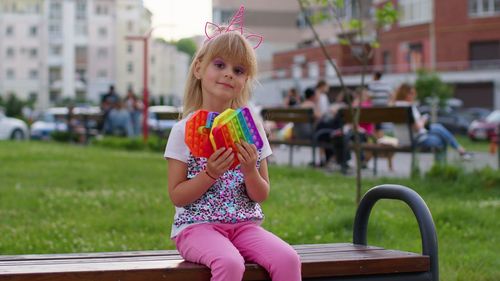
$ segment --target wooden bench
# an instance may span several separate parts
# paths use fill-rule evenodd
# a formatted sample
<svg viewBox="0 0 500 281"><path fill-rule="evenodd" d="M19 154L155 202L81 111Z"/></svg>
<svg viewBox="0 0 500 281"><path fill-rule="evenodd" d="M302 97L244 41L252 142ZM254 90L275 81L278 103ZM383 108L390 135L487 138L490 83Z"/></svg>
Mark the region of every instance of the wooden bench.
<svg viewBox="0 0 500 281"><path fill-rule="evenodd" d="M85 143L89 142L90 138L95 137L100 133L98 129L99 125L103 122L103 114L99 112L99 113L82 112L80 113L75 113L72 118L77 121L82 125L84 129L83 138ZM55 114L54 117L58 120L65 120L66 123L68 118L67 114ZM78 134L78 132L74 132L72 133Z"/></svg>
<svg viewBox="0 0 500 281"><path fill-rule="evenodd" d="M354 220L353 243L321 244L299 245L294 246L301 258L303 280L404 280L413 281L420 280L439 281L437 236L431 214L425 203L419 195L409 188L396 185L381 185L373 188L367 192L361 201ZM201 280L209 280L210 274L208 267L184 261L175 250L166 251L148 251L128 252L44 255L0 256L0 281L116 281L120 281ZM422 240L422 254L380 248L367 245L367 233L368 219L375 203L381 199L394 199L404 201L412 210L417 220ZM243 280L271 280L265 270L256 264L247 263Z"/></svg>
<svg viewBox="0 0 500 281"><path fill-rule="evenodd" d="M411 168L413 172L416 168L417 163L416 156L416 152L425 153L434 153L435 162L446 162L446 146L442 149L428 149L417 146L412 126L414 122L411 107L372 107L370 108L360 108L359 123L383 123L404 124L408 131L408 139L410 140L410 144L404 144L396 146L385 145L374 143L361 143L361 150L373 153L374 163L374 175L377 175L377 162L379 154L390 152L404 152L411 153ZM352 123L352 117L348 109L344 108L339 112L342 114L344 122L348 123ZM351 143L351 149L353 146Z"/></svg>
<svg viewBox="0 0 500 281"><path fill-rule="evenodd" d="M272 121L278 123L287 123L291 122L295 124L303 124L314 128L314 114L312 109L308 108L263 108L261 112L264 121ZM313 133L307 139L303 138L299 139L292 136L292 139L278 139L271 137L269 141L271 145L285 145L289 146L289 165L293 165L293 150L294 146L301 146L312 147L312 162L316 163L316 147L333 148L333 144L328 142L319 142Z"/></svg>

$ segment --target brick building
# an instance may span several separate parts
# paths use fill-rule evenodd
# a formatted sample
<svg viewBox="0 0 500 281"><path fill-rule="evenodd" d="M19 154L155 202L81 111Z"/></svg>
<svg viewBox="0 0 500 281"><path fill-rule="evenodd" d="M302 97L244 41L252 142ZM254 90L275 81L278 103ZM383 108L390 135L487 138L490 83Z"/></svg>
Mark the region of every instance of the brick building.
<svg viewBox="0 0 500 281"><path fill-rule="evenodd" d="M389 27L385 27L379 34L380 47L376 51L369 68L383 70L385 79L395 86L402 82L414 82L416 69L424 68L438 71L444 81L455 86L455 97L464 101L464 107L480 106L490 108L500 108L500 31L500 0L449 0L443 1L421 0L391 0L400 12L398 22ZM313 47L277 53L273 57L273 81L265 81L274 89L294 86L302 89L311 85L319 78L324 78L335 87L339 85L338 79L326 63L319 47ZM360 85L359 64L348 57L352 57L348 48L331 44L328 48L338 67L340 67L348 85ZM388 1L373 1L380 5Z"/></svg>

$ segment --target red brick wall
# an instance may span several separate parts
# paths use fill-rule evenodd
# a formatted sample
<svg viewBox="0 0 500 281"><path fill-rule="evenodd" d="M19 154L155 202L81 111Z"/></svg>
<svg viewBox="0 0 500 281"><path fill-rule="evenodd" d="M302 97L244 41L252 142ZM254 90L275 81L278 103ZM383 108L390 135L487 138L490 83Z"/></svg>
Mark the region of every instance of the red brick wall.
<svg viewBox="0 0 500 281"><path fill-rule="evenodd" d="M468 0L434 0L435 10L434 21L436 48L436 63L463 62L462 68L467 67L467 62L469 59L469 48L470 42L477 41L483 41L500 40L500 16L491 17L471 18L468 14ZM383 61L382 53L387 50L391 53L393 63L396 64L404 63L398 46L405 42L421 42L427 47L424 47L424 55L425 63L430 64L430 24L417 25L405 27L400 27L396 22L389 31L381 31L379 39L382 46L376 52L374 61L376 65L382 65ZM400 70L404 71L405 67L400 65ZM445 67L441 70L450 70ZM395 0L391 0L397 5Z"/></svg>

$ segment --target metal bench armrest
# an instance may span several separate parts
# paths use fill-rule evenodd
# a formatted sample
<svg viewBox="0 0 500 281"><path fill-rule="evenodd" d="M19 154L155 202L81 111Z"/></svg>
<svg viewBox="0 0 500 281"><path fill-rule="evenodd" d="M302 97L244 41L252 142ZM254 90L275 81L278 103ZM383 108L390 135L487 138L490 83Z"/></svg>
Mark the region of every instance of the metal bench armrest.
<svg viewBox="0 0 500 281"><path fill-rule="evenodd" d="M419 226L422 242L422 254L430 256L430 271L433 281L439 281L438 250L438 242L434 223L430 212L424 200L414 191L407 187L399 185L386 184L374 187L367 192L363 197L358 207L354 221L353 236L353 244L367 245L367 229L369 216L374 205L379 199L393 199L405 202L412 210L417 220Z"/></svg>

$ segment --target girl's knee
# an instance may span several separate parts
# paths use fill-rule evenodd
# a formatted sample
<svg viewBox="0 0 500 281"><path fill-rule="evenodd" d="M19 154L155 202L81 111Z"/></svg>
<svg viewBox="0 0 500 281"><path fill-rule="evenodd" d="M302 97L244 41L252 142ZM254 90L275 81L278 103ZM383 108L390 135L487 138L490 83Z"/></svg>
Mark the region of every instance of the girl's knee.
<svg viewBox="0 0 500 281"><path fill-rule="evenodd" d="M241 280L243 276L245 269L245 263L244 259L240 256L224 256L214 259L210 266L210 267L215 278L217 276L221 277L220 280ZM214 278L216 280L220 279Z"/></svg>
<svg viewBox="0 0 500 281"><path fill-rule="evenodd" d="M278 254L278 253L273 262L274 265L280 267L288 269L293 268L299 268L301 267L301 263L300 258L296 251L290 246L287 247L287 248Z"/></svg>

